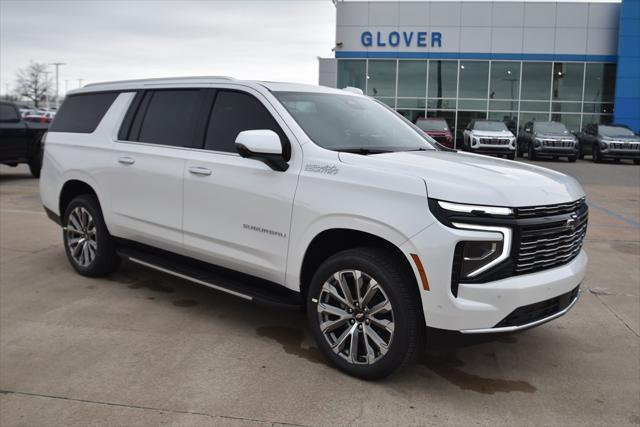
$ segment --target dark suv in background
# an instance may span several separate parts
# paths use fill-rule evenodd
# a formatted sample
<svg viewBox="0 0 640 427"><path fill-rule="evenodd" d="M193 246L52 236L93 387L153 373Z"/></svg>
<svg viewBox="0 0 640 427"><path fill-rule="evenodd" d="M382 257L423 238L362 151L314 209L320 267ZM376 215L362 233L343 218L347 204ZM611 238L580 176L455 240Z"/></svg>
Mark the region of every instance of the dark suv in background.
<svg viewBox="0 0 640 427"><path fill-rule="evenodd" d="M454 148L454 141L448 124L444 118L433 118L421 117L417 119L415 124L425 133L442 145L449 148Z"/></svg>
<svg viewBox="0 0 640 427"><path fill-rule="evenodd" d="M591 154L594 162L600 162L606 159L613 159L618 162L621 159L632 159L635 164L640 164L640 137L627 127L623 125L609 125L592 123L587 125L582 133L578 134L580 145L580 158L584 158L585 154Z"/></svg>
<svg viewBox="0 0 640 427"><path fill-rule="evenodd" d="M39 178L42 162L42 137L48 128L48 124L44 123L33 123L24 121L17 106L9 102L0 102L0 163L14 167L21 163L27 163L33 176Z"/></svg>
<svg viewBox="0 0 640 427"><path fill-rule="evenodd" d="M549 156L555 159L566 156L569 162L575 162L578 157L578 141L574 135L560 122L549 121L545 122L533 121L525 124L522 130L518 136L517 145L517 155L521 157L526 152L530 160L534 160L539 156Z"/></svg>

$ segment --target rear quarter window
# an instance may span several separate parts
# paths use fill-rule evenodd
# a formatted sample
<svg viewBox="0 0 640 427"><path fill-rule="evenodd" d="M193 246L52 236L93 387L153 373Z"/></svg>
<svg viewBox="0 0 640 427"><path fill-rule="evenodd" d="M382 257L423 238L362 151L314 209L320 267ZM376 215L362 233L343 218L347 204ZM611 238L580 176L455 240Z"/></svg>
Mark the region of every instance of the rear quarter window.
<svg viewBox="0 0 640 427"><path fill-rule="evenodd" d="M100 122L118 95L120 94L116 92L110 92L108 93L97 93L74 95L67 97L63 103L52 124L49 131L54 132L84 133L90 133L94 132Z"/></svg>

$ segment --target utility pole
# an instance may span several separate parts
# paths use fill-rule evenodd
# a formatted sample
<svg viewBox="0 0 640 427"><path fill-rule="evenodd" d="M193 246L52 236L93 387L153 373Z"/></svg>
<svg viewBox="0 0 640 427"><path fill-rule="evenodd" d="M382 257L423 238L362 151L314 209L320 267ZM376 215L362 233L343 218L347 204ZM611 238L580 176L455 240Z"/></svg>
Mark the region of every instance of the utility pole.
<svg viewBox="0 0 640 427"><path fill-rule="evenodd" d="M47 85L48 85L48 76L50 72L48 71L44 71L45 79L44 83L45 87L45 103L47 111L50 107L49 102L49 97Z"/></svg>
<svg viewBox="0 0 640 427"><path fill-rule="evenodd" d="M79 78L77 79L78 83L78 86L79 88L82 87L82 81L85 79Z"/></svg>
<svg viewBox="0 0 640 427"><path fill-rule="evenodd" d="M51 63L48 65L53 65L55 66L56 80L56 97L55 95L56 101L56 111L59 107L59 67L67 64L65 63L57 62L55 63Z"/></svg>

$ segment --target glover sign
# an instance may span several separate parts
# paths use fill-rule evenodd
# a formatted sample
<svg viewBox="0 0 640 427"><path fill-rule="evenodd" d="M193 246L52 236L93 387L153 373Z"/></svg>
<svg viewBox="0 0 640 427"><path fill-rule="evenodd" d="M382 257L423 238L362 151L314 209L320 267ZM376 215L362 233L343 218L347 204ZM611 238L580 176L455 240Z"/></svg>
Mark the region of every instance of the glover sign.
<svg viewBox="0 0 640 427"><path fill-rule="evenodd" d="M362 46L369 47L384 47L388 46L393 47L416 47L420 48L427 47L442 47L442 33L438 32L416 31L399 31L383 32L379 31L375 32L367 31L363 31L360 38Z"/></svg>

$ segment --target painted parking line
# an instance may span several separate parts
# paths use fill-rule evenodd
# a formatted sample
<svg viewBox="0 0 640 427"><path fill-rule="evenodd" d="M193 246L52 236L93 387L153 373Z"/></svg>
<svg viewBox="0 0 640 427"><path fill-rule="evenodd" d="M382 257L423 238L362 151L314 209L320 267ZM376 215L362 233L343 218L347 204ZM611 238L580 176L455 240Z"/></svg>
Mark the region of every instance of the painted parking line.
<svg viewBox="0 0 640 427"><path fill-rule="evenodd" d="M640 222L627 218L598 204L588 200L588 205L590 208L594 208L599 210L610 216L619 220L623 222L636 229L640 229Z"/></svg>

